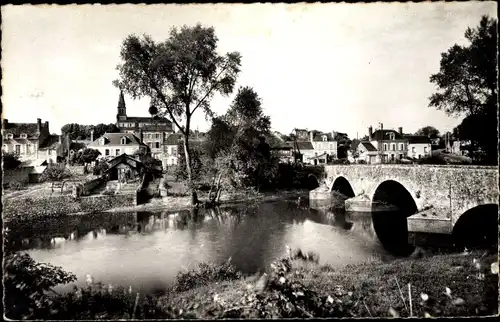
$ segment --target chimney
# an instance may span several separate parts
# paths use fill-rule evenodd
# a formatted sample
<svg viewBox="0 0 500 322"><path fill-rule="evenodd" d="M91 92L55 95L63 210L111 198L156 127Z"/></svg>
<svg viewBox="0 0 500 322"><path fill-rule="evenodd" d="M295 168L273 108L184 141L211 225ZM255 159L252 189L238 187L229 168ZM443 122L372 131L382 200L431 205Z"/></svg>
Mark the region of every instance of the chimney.
<svg viewBox="0 0 500 322"><path fill-rule="evenodd" d="M373 130L372 126L369 126L368 131L369 137L369 141L371 141L373 136Z"/></svg>
<svg viewBox="0 0 500 322"><path fill-rule="evenodd" d="M50 133L49 128L49 123L50 122L46 121L44 126L46 129L47 133Z"/></svg>
<svg viewBox="0 0 500 322"><path fill-rule="evenodd" d="M401 127L398 128L399 134L403 135L403 128Z"/></svg>
<svg viewBox="0 0 500 322"><path fill-rule="evenodd" d="M336 136L336 132L334 131L331 132L332 138L332 140L335 140Z"/></svg>
<svg viewBox="0 0 500 322"><path fill-rule="evenodd" d="M310 141L313 142L314 135L313 131L311 131L309 132L310 136Z"/></svg>
<svg viewBox="0 0 500 322"><path fill-rule="evenodd" d="M94 140L94 131L92 128L90 131L90 141L93 142Z"/></svg>
<svg viewBox="0 0 500 322"><path fill-rule="evenodd" d="M140 132L140 137L139 137L142 144L143 140L143 131L141 127Z"/></svg>
<svg viewBox="0 0 500 322"><path fill-rule="evenodd" d="M40 133L41 131L41 119L39 118L37 118L37 132Z"/></svg>
<svg viewBox="0 0 500 322"><path fill-rule="evenodd" d="M3 122L3 129L6 129L8 124L8 119L4 118L2 124Z"/></svg>

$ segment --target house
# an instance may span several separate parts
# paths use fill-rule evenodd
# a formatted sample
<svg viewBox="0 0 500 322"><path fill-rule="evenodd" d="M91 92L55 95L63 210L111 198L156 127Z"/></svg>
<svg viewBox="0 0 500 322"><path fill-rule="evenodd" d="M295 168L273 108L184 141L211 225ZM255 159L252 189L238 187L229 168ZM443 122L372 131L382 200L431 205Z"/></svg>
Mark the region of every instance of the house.
<svg viewBox="0 0 500 322"><path fill-rule="evenodd" d="M310 158L312 158L318 154L316 153L313 144L309 141L296 141L292 142L286 142L293 146L293 151L299 155L299 162L314 164L314 160Z"/></svg>
<svg viewBox="0 0 500 322"><path fill-rule="evenodd" d="M331 157L336 158L338 153L338 145L335 139L336 134L335 132L327 133L318 132L314 131L310 131L310 140L313 145L316 155L316 156L324 154Z"/></svg>
<svg viewBox="0 0 500 322"><path fill-rule="evenodd" d="M280 144L275 146L271 146L270 149L272 151L276 151L278 155L279 161L281 163L291 163L295 162L293 142L281 142Z"/></svg>
<svg viewBox="0 0 500 322"><path fill-rule="evenodd" d="M101 154L101 157L121 156L124 153L129 155L133 155L136 151L140 150L144 153L147 152L148 147L144 144L140 138L135 135L131 133L105 133L105 134L91 143L86 147L98 150Z"/></svg>
<svg viewBox="0 0 500 322"><path fill-rule="evenodd" d="M357 158L353 158L356 162L362 161L368 164L375 164L379 158L379 151L373 146L371 142L367 141L362 141L356 146L354 151L356 151L358 155Z"/></svg>
<svg viewBox="0 0 500 322"><path fill-rule="evenodd" d="M144 143L149 147L152 157L159 159L169 158L166 149L166 139L175 132L174 125L170 120L160 117L139 117L127 116L126 110L126 106L123 93L124 92L120 91L118 105L118 110L116 126L121 130L119 132L133 134L139 137L141 129L143 134L142 139Z"/></svg>
<svg viewBox="0 0 500 322"><path fill-rule="evenodd" d="M136 179L141 175L144 168L144 164L139 160L127 154L123 153L108 161L109 168L104 172L109 175L109 180L117 180L121 182L132 181Z"/></svg>
<svg viewBox="0 0 500 322"><path fill-rule="evenodd" d="M184 141L183 135L179 133L175 133L166 138L165 145L165 159L162 160L164 168L170 166L174 166L178 165L178 160L180 153L184 153L183 149L179 150L179 145ZM203 134L195 132L189 140L190 148L196 147L200 147L204 143L206 138Z"/></svg>
<svg viewBox="0 0 500 322"><path fill-rule="evenodd" d="M386 163L393 162L397 160L403 160L407 156L408 150L408 139L404 136L402 127L399 127L397 131L390 129L383 129L383 124L381 124L381 129L377 130L374 133L371 125L368 129L368 141L377 151L376 163ZM364 147L371 150L369 146L363 144Z"/></svg>
<svg viewBox="0 0 500 322"><path fill-rule="evenodd" d="M431 156L432 152L432 142L430 138L426 136L408 135L404 137L408 139L408 157L415 159L419 159Z"/></svg>
<svg viewBox="0 0 500 322"><path fill-rule="evenodd" d="M314 164L315 165L322 164L326 164L328 161L328 156L329 156L326 152L318 155L315 152L315 156L311 157L308 158L308 163Z"/></svg>
<svg viewBox="0 0 500 322"><path fill-rule="evenodd" d="M49 122L42 123L41 119L39 117L36 123L10 123L7 119L3 119L2 133L3 139L3 145L2 150L7 153L16 153L21 161L36 160L40 160L48 162L57 162L58 152L58 148L61 143L60 135L50 134L49 126Z"/></svg>

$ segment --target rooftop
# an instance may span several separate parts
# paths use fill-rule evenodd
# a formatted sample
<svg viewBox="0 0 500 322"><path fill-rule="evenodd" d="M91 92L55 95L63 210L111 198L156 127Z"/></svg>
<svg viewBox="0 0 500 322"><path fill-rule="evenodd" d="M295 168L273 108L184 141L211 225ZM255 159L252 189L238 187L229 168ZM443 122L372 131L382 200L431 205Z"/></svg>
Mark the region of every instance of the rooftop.
<svg viewBox="0 0 500 322"><path fill-rule="evenodd" d="M121 141L122 136L127 138L125 145L133 145L131 146L138 145L136 146L141 145L145 146L145 144L141 142L139 138L133 134L131 133L105 133L102 137L98 138L88 145L88 147L105 146L122 146ZM104 144L101 144L101 138L104 136L105 140Z"/></svg>

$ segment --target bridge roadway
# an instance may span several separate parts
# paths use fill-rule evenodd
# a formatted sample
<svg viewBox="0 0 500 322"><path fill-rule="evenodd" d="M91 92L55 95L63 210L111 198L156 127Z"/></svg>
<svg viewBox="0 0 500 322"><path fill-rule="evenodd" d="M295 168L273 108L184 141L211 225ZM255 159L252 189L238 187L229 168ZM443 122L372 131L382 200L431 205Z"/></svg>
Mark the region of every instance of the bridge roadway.
<svg viewBox="0 0 500 322"><path fill-rule="evenodd" d="M364 202L368 205L383 204L390 204L405 212L407 219L408 232L447 234L452 234L454 228L463 216L470 213L481 213L487 210L496 209L495 219L498 217L499 179L498 167L478 166L426 165L326 165L325 170L326 178L317 189L310 192L310 200L331 199L334 192L339 193L350 201Z"/></svg>

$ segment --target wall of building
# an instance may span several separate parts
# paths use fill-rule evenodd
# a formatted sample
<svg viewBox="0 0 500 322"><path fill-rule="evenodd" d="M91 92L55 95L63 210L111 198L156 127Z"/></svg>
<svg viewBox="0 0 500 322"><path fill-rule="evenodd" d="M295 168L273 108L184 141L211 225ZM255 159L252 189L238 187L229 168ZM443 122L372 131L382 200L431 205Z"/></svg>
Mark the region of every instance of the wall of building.
<svg viewBox="0 0 500 322"><path fill-rule="evenodd" d="M101 153L101 157L112 156L118 156L124 153L128 154L129 155L133 155L139 148L139 146L132 146L117 145L113 146L104 146L92 147L92 148L97 150ZM106 150L109 150L109 154L107 156L106 154ZM117 155L116 150L119 149L119 151Z"/></svg>
<svg viewBox="0 0 500 322"><path fill-rule="evenodd" d="M420 144L408 144L408 156L412 158L422 158L430 156L432 152L431 151L431 145L430 143L426 144L418 143Z"/></svg>
<svg viewBox="0 0 500 322"><path fill-rule="evenodd" d="M407 140L390 140L385 141L371 141L370 143L378 150L377 155L377 162L381 163L380 157L382 157L386 160L398 160L403 158L407 155L408 151L408 144Z"/></svg>

